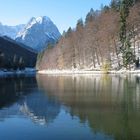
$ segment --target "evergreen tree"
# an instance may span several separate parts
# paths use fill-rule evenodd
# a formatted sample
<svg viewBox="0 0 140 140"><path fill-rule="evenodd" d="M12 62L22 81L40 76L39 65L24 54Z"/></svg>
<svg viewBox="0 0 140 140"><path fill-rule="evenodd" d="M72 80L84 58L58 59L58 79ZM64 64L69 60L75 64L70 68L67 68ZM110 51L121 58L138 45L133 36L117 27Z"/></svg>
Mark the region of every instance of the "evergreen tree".
<svg viewBox="0 0 140 140"><path fill-rule="evenodd" d="M127 19L129 15L129 10L130 6L134 5L133 4L133 0L122 0L120 10L120 37L121 47L121 51L123 55L123 65L126 67L132 63L134 58L133 51L132 53L130 39L128 34L127 33Z"/></svg>
<svg viewBox="0 0 140 140"><path fill-rule="evenodd" d="M129 64L133 64L134 60L135 60L133 52L131 49L131 45L129 39L126 39L125 44L125 50L123 52L123 63L124 67L128 68L127 67L131 65Z"/></svg>
<svg viewBox="0 0 140 140"><path fill-rule="evenodd" d="M72 32L72 28L70 27L69 27L65 35L65 37L69 37L70 36Z"/></svg>
<svg viewBox="0 0 140 140"><path fill-rule="evenodd" d="M65 37L66 36L66 32L64 31L63 30L62 37Z"/></svg>
<svg viewBox="0 0 140 140"><path fill-rule="evenodd" d="M24 61L22 57L20 57L18 66L20 70L24 70L25 68Z"/></svg>
<svg viewBox="0 0 140 140"><path fill-rule="evenodd" d="M105 13L109 11L110 9L110 7L106 5L105 5L102 10L104 11L102 12L106 12Z"/></svg>
<svg viewBox="0 0 140 140"><path fill-rule="evenodd" d="M13 69L13 70L17 70L18 68L18 59L16 53L13 58L13 63L12 61Z"/></svg>
<svg viewBox="0 0 140 140"><path fill-rule="evenodd" d="M114 11L119 11L121 2L121 0L112 0L110 4L111 9L116 10Z"/></svg>
<svg viewBox="0 0 140 140"><path fill-rule="evenodd" d="M77 22L76 29L78 30L80 28L84 28L84 23L82 19L79 19Z"/></svg>
<svg viewBox="0 0 140 140"><path fill-rule="evenodd" d="M88 13L85 20L85 24L86 24L91 21L93 20L94 14L94 10L91 8L90 12Z"/></svg>
<svg viewBox="0 0 140 140"><path fill-rule="evenodd" d="M52 43L48 43L47 48L48 49L52 49L53 48L53 44Z"/></svg>
<svg viewBox="0 0 140 140"><path fill-rule="evenodd" d="M0 68L2 68L4 64L4 55L0 50Z"/></svg>
<svg viewBox="0 0 140 140"><path fill-rule="evenodd" d="M12 63L10 59L8 59L5 64L4 68L8 69L6 70L11 70L13 67Z"/></svg>

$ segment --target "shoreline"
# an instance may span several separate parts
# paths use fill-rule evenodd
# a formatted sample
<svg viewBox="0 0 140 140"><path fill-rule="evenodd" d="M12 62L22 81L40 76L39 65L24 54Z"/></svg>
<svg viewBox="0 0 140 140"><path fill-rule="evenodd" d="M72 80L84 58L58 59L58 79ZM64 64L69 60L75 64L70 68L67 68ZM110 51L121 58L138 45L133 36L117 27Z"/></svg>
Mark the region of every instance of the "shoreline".
<svg viewBox="0 0 140 140"><path fill-rule="evenodd" d="M16 75L20 75L24 74L25 75L38 73L37 74L55 75L99 75L108 74L119 75L117 74L121 75L124 74L128 75L126 74L140 75L140 69L136 70L117 70L119 71L115 70L109 71L108 72L97 70L42 70L38 71L34 69L25 69L27 70L19 71L21 70L15 71L4 71L0 70L0 77L5 76Z"/></svg>
<svg viewBox="0 0 140 140"><path fill-rule="evenodd" d="M17 75L17 76L20 75L30 75L36 73L36 70L31 68L27 68L24 70L11 71L5 70L0 70L0 77L3 77Z"/></svg>
<svg viewBox="0 0 140 140"><path fill-rule="evenodd" d="M43 74L52 75L56 74L54 75L62 75L67 74L71 75L76 74L85 74L86 75L87 74L96 75L100 74L98 75L107 74L135 74L140 75L140 69L136 70L120 70L116 71L114 70L106 72L105 71L93 70L45 70L37 71L38 74Z"/></svg>

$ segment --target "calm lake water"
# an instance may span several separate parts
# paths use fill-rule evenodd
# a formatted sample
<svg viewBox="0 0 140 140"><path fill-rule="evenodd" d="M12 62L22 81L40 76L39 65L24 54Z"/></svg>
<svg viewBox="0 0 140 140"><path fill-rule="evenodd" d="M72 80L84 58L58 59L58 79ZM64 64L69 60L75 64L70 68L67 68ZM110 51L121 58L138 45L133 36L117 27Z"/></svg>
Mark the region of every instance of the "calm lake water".
<svg viewBox="0 0 140 140"><path fill-rule="evenodd" d="M66 76L56 76L38 75L35 77L24 77L4 78L0 78L0 140L94 140L140 140L140 77L136 76Z"/></svg>

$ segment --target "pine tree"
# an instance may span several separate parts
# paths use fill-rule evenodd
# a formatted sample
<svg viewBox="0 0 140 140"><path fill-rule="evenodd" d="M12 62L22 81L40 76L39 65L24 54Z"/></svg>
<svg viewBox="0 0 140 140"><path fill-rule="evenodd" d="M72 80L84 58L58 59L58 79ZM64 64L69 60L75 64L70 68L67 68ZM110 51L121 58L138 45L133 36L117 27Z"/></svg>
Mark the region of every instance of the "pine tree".
<svg viewBox="0 0 140 140"><path fill-rule="evenodd" d="M69 27L65 35L67 37L69 37L70 36L72 32L72 28L70 27Z"/></svg>
<svg viewBox="0 0 140 140"><path fill-rule="evenodd" d="M66 35L66 31L63 31L62 36L63 37L67 36Z"/></svg>
<svg viewBox="0 0 140 140"><path fill-rule="evenodd" d="M94 10L91 8L90 12L88 13L85 20L85 24L86 24L91 21L93 20L94 14Z"/></svg>
<svg viewBox="0 0 140 140"><path fill-rule="evenodd" d="M52 49L54 47L52 43L48 43L47 48L48 49Z"/></svg>
<svg viewBox="0 0 140 140"><path fill-rule="evenodd" d="M4 63L4 52L3 54L1 50L0 53L0 68L2 68Z"/></svg>
<svg viewBox="0 0 140 140"><path fill-rule="evenodd" d="M22 57L20 57L18 66L19 68L19 70L24 70L24 68L25 70L24 61Z"/></svg>
<svg viewBox="0 0 140 140"><path fill-rule="evenodd" d="M79 19L77 22L76 29L78 30L80 28L84 28L84 23L82 19Z"/></svg>
<svg viewBox="0 0 140 140"><path fill-rule="evenodd" d="M12 68L13 66L13 70L17 70L18 68L18 59L16 53L13 58L12 66L13 64Z"/></svg>
<svg viewBox="0 0 140 140"><path fill-rule="evenodd" d="M123 55L123 67L124 65L127 69L128 64L130 66L131 63L133 63L134 57L133 53L131 49L131 45L129 35L127 32L127 19L129 15L129 9L133 4L134 3L133 0L122 0L120 10L120 36L121 48L120 48Z"/></svg>
<svg viewBox="0 0 140 140"><path fill-rule="evenodd" d="M120 2L122 1L118 0L112 0L110 4L111 9L116 10L114 11L119 11L120 7Z"/></svg>

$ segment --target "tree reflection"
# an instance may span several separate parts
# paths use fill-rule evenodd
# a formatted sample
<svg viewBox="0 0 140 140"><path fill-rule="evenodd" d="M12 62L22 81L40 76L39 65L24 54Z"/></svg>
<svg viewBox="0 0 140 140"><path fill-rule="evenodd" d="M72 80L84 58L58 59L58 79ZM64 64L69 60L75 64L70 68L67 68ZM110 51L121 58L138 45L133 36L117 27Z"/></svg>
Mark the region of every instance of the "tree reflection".
<svg viewBox="0 0 140 140"><path fill-rule="evenodd" d="M4 107L6 107L10 106L16 102L23 97L23 92L25 96L27 93L28 95L31 91L30 89L26 85L31 85L36 82L35 78L27 77L29 78L21 77L17 77L11 78L13 77L8 77L6 78L0 78L0 98L1 96L0 101L0 109ZM28 93L23 91L25 91L28 90Z"/></svg>
<svg viewBox="0 0 140 140"><path fill-rule="evenodd" d="M114 136L115 139L122 139L127 140L132 139L136 139L140 138L139 130L140 128L140 124L139 120L140 116L140 94L139 77L129 75L125 77L121 76L51 76L37 75L37 81L40 89L43 89L50 98L55 98L63 104L68 107L72 116L78 116L82 122L88 122L90 127L92 128L94 132L103 132L109 135Z"/></svg>

